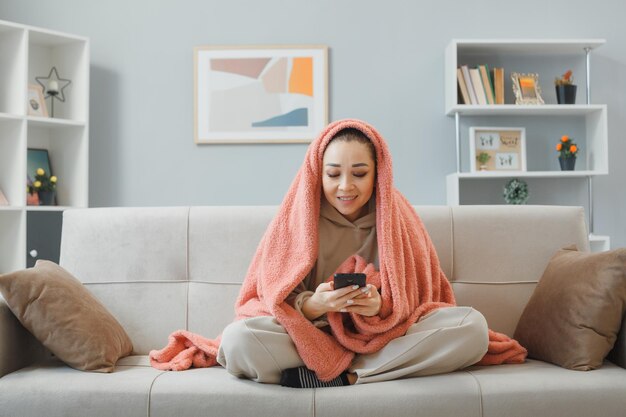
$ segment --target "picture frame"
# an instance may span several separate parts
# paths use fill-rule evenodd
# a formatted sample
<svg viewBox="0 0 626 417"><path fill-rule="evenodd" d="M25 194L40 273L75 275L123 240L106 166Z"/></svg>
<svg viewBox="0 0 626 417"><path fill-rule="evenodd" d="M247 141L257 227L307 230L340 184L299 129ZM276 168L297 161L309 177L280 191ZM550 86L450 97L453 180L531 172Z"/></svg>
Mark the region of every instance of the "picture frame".
<svg viewBox="0 0 626 417"><path fill-rule="evenodd" d="M513 72L511 75L513 92L515 97L515 104L522 105L541 105L545 103L541 96L541 90L538 79L538 73L521 73Z"/></svg>
<svg viewBox="0 0 626 417"><path fill-rule="evenodd" d="M194 48L194 143L201 144L270 143L310 143L328 123L328 47L315 45L274 45L270 46L199 46Z"/></svg>
<svg viewBox="0 0 626 417"><path fill-rule="evenodd" d="M27 114L30 116L48 117L48 113L46 103L44 98L42 86L33 84L28 84L27 105Z"/></svg>
<svg viewBox="0 0 626 417"><path fill-rule="evenodd" d="M470 127L469 138L470 162L470 171L473 173L483 171L509 171L514 172L527 170L526 161L526 135L524 127ZM486 161L479 161L478 156L482 154L487 154Z"/></svg>
<svg viewBox="0 0 626 417"><path fill-rule="evenodd" d="M52 165L50 161L49 151L47 149L37 148L27 148L27 186L32 184L35 180L36 170L39 168L43 168L50 176L54 175L54 171L52 169ZM38 205L38 198L36 203L34 199L30 205ZM56 206L56 194L54 204Z"/></svg>
<svg viewBox="0 0 626 417"><path fill-rule="evenodd" d="M1 188L0 190L0 206L8 206L9 204L8 200L4 194Z"/></svg>

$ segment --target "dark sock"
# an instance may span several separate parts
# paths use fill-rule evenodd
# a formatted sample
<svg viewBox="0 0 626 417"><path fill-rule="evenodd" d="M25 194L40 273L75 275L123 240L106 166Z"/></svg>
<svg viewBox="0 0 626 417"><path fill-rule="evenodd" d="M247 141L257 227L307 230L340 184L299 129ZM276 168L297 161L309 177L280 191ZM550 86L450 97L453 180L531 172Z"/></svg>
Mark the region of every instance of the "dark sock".
<svg viewBox="0 0 626 417"><path fill-rule="evenodd" d="M281 375L280 385L295 388L309 388L332 387L349 385L349 381L346 372L344 372L333 380L326 382L319 380L314 372L303 366L304 367L292 368L284 370Z"/></svg>

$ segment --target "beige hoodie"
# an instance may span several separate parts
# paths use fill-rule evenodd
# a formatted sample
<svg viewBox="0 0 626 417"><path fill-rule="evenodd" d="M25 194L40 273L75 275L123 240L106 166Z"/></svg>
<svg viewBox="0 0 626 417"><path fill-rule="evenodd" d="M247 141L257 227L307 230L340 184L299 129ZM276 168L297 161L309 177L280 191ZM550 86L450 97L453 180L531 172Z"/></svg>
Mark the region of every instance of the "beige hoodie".
<svg viewBox="0 0 626 417"><path fill-rule="evenodd" d="M318 285L327 280L347 258L355 254L374 264L378 270L378 254L376 232L376 221L375 198L371 198L368 204L368 214L352 222L341 215L323 196L321 204L318 231L319 240L318 245L318 257L315 265L311 271L294 290L287 300L294 305L297 310L301 311L301 307L305 300L312 295Z"/></svg>

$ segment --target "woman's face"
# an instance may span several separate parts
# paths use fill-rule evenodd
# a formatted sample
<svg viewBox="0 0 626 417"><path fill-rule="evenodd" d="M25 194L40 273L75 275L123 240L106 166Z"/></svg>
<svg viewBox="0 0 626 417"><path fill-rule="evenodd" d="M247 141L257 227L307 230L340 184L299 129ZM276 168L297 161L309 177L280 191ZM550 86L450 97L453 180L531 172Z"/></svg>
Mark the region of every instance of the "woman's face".
<svg viewBox="0 0 626 417"><path fill-rule="evenodd" d="M367 213L367 204L374 190L375 176L375 165L368 145L354 141L339 141L333 140L326 148L323 159L323 179L322 183L324 195L328 202L348 220L352 222Z"/></svg>

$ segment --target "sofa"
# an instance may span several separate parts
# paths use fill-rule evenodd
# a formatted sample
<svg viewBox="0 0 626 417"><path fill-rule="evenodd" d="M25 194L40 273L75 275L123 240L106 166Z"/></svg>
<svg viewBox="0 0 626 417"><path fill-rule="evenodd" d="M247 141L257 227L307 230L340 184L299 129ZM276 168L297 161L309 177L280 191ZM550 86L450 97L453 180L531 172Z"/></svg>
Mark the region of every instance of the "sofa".
<svg viewBox="0 0 626 417"><path fill-rule="evenodd" d="M53 416L179 416L275 416L449 416L484 417L626 416L626 370L606 360L601 368L586 372L570 370L531 358L519 365L475 366L448 374L337 388L295 389L257 383L234 377L219 367L174 372L160 371L149 366L148 351L163 348L173 330L184 329L215 338L234 317L233 305L253 253L277 208L268 206L246 207L75 208L64 212L60 265L83 282L123 326L133 342L133 354L119 360L113 373L84 372L70 368L51 355L16 320L4 301L0 298L0 417ZM582 207L530 206L416 206L437 249L441 265L453 287L458 304L472 306L483 313L492 329L512 336L521 313L555 250L574 243L583 251L590 250Z"/></svg>

